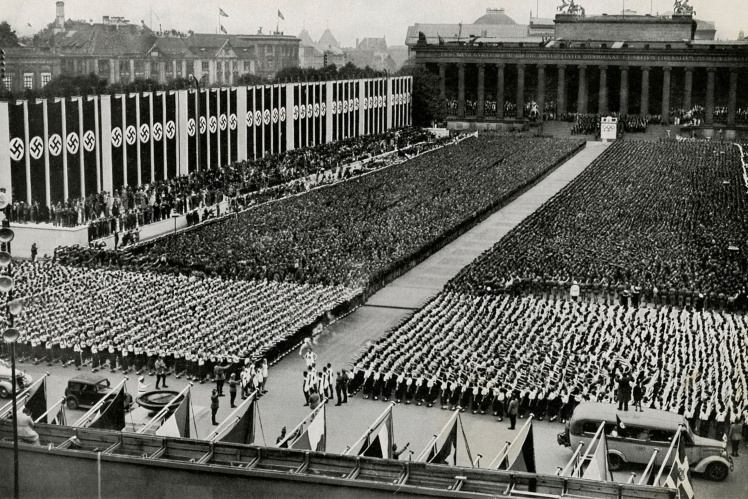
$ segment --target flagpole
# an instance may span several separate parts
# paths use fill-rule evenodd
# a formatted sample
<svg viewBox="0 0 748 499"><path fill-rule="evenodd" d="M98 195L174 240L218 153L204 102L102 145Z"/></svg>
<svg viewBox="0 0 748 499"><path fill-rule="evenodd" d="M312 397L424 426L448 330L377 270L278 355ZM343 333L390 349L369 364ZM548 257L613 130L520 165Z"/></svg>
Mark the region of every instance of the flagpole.
<svg viewBox="0 0 748 499"><path fill-rule="evenodd" d="M192 382L188 382L188 386L184 388L181 392L171 399L168 404L164 407L147 423L140 429L136 433L140 434L145 433L145 431L155 424L155 422L164 417L170 407L181 397L185 395L185 392L189 391L193 384Z"/></svg>
<svg viewBox="0 0 748 499"><path fill-rule="evenodd" d="M655 486L659 486L660 480L666 466L670 458L673 449L675 445L679 440L681 436L681 429L683 425L679 423L678 427L678 431L676 436L673 440L664 459L654 482Z"/></svg>
<svg viewBox="0 0 748 499"><path fill-rule="evenodd" d="M591 440L585 453L582 458L582 462L586 461L588 457L592 458L590 454L593 446L600 438L601 433L604 429L606 421L602 421L592 440Z"/></svg>
<svg viewBox="0 0 748 499"><path fill-rule="evenodd" d="M464 429L464 425L460 416L458 419L462 433L465 444L466 450L472 467L474 468L475 466L469 446L469 443ZM455 449L455 466L456 464L457 453Z"/></svg>
<svg viewBox="0 0 748 499"><path fill-rule="evenodd" d="M297 424L292 431L287 434L286 438L277 444L276 447L281 447L285 443L287 443L290 439L296 432L304 423L306 421L314 416L324 405L326 400L326 398L321 401L319 406L313 410L310 414Z"/></svg>
<svg viewBox="0 0 748 499"><path fill-rule="evenodd" d="M460 409L456 409L453 414L438 434L434 437L432 439L423 451L419 455L415 461L420 461L422 457L426 456L433 442L438 441L439 437L453 424L454 420L458 417L460 413Z"/></svg>
<svg viewBox="0 0 748 499"><path fill-rule="evenodd" d="M27 394L22 394L17 396L17 397L5 406L12 405L15 400L15 406L23 408L27 402L31 395ZM11 407L0 413L0 419L8 419L13 418L13 408Z"/></svg>
<svg viewBox="0 0 748 499"><path fill-rule="evenodd" d="M655 464L656 457L660 449L655 449L651 458L647 466L638 483L638 485L647 485L644 483L644 479L650 475Z"/></svg>
<svg viewBox="0 0 748 499"><path fill-rule="evenodd" d="M561 471L559 476L567 476L567 473L570 472L570 468L572 465L572 463L579 459L579 455L583 446L585 445L581 440L571 458L565 467Z"/></svg>
<svg viewBox="0 0 748 499"><path fill-rule="evenodd" d="M367 429L362 435L353 445L346 448L342 455L347 455L350 450L354 448L362 441L373 432L374 428L381 423L384 419L392 410L396 404L394 401L389 403L388 407L384 411L375 421L372 425L370 425Z"/></svg>
<svg viewBox="0 0 748 499"><path fill-rule="evenodd" d="M110 395L115 394L115 399L120 387L121 389L128 379L128 377L124 377L124 379L114 388L108 393L100 400L74 424L71 426L75 427L79 427L83 424L90 420L90 416L100 409L103 405L110 397Z"/></svg>
<svg viewBox="0 0 748 499"><path fill-rule="evenodd" d="M524 434L525 427L531 424L531 422L534 416L532 413L529 417L525 423L516 437L511 442L507 441L502 449L493 461L489 464L488 468L492 468L495 462L499 459L499 463L501 462L500 457L503 459L509 453L509 449L511 449L517 441L520 435Z"/></svg>
<svg viewBox="0 0 748 499"><path fill-rule="evenodd" d="M487 468L488 469L492 469L494 465L497 461L500 462L499 458L503 459L508 451L509 447L513 443L509 441L506 441L502 448L494 459L489 464Z"/></svg>
<svg viewBox="0 0 748 499"><path fill-rule="evenodd" d="M16 401L20 400L22 397L26 396L26 397L30 396L30 392L35 386L40 384L45 380L49 373L45 373L41 378L15 396ZM10 410L13 403L12 401L5 404L0 410L0 415L4 414Z"/></svg>
<svg viewBox="0 0 748 499"><path fill-rule="evenodd" d="M253 391L249 397L245 400L222 422L220 426L209 435L206 439L208 441L213 442L227 430L231 423L235 423L242 418L237 415L247 404L252 403L256 398L257 390Z"/></svg>
<svg viewBox="0 0 748 499"><path fill-rule="evenodd" d="M41 416L34 421L35 424L41 422L51 413L60 406L65 403L66 399L64 396L62 399L53 405L51 409L50 409Z"/></svg>

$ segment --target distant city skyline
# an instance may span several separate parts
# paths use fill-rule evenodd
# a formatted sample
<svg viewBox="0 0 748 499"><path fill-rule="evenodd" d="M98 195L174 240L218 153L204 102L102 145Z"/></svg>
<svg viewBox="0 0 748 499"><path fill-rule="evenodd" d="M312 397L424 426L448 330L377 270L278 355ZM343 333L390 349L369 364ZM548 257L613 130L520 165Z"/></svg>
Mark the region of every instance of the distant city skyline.
<svg viewBox="0 0 748 499"><path fill-rule="evenodd" d="M156 31L160 28L207 33L219 32L219 23L231 34L255 34L261 26L265 34L275 31L276 25L287 35L297 36L305 27L315 42L328 27L342 47L353 47L356 39L385 37L389 45L404 45L407 26L419 23L472 23L489 8L505 8L506 14L520 24L528 24L530 13L552 19L561 0L462 0L458 2L451 0L278 0L271 1L243 0L113 0L106 2L90 0L66 0L65 5L65 19L101 21L104 15L125 17L133 24L144 23ZM748 31L748 3L744 0L690 0L697 18L715 22L719 39L736 39L740 30ZM0 20L9 22L20 37L36 33L55 19L55 0L4 0ZM587 15L620 13L623 7L641 14L672 13L673 0L576 0L587 9ZM219 18L219 7L229 16ZM278 10L285 19L278 20Z"/></svg>

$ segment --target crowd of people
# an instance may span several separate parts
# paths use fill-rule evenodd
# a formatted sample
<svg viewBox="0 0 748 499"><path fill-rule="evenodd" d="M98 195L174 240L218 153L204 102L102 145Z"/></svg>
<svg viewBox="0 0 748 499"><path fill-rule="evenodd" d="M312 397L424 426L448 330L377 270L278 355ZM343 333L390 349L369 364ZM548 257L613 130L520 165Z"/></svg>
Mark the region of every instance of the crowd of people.
<svg viewBox="0 0 748 499"><path fill-rule="evenodd" d="M693 304L697 298L709 306L726 306L733 310L745 310L748 284L748 259L743 244L748 234L748 215L739 148L732 145L697 142L658 142L620 141L612 145L569 186L525 220L475 262L461 271L448 285L448 289L466 293L503 293L510 288L525 292L542 292L569 287L575 281L584 289L610 293L639 288L645 300L680 305Z"/></svg>
<svg viewBox="0 0 748 499"><path fill-rule="evenodd" d="M381 278L395 266L435 243L449 231L457 228L476 213L488 208L554 166L558 160L580 146L579 141L502 137L473 137L456 144L417 157L405 163L323 189L261 205L245 212L137 246L125 255L107 250L80 251L60 256L62 263L114 264L119 267L135 264L149 268L189 275L195 272L234 279L263 279L325 285L340 284L360 289Z"/></svg>
<svg viewBox="0 0 748 499"><path fill-rule="evenodd" d="M635 308L569 300L549 300L517 296L472 295L444 291L384 338L368 348L354 365L351 390L362 390L364 397L471 411L502 417L512 394L519 393L519 415L533 414L540 419L568 419L577 403L585 400L625 404L633 394L632 404L677 412L686 416L696 431L705 436L712 429L720 439L733 417L748 418L748 317L714 311L699 312L669 307ZM625 377L630 392L618 390Z"/></svg>
<svg viewBox="0 0 748 499"><path fill-rule="evenodd" d="M121 230L132 230L134 225L142 226L168 218L173 210L180 214L212 206L229 197L279 186L312 175L399 149L406 149L412 145L433 140L429 133L417 128L407 128L376 135L360 136L310 148L295 150L251 161L241 161L219 168L191 172L190 174L137 186L124 186L111 192L90 193L86 198L71 198L66 203L59 202L49 207L35 199L31 204L16 200L6 213L13 223L47 223L64 227L88 225L91 238L103 237Z"/></svg>
<svg viewBox="0 0 748 499"><path fill-rule="evenodd" d="M171 371L198 379L208 378L216 364L244 365L245 359L277 358L280 349L293 348L301 339L299 333L337 306L350 300L357 292L349 288L262 280L241 281L69 266L50 261L19 264L14 270L16 296L24 297L24 313L15 319L15 326L24 332L18 347L19 357L30 361L51 363L58 360L65 365L72 364L80 368L85 364L96 370L101 368L142 371L153 371L157 359L162 356Z"/></svg>

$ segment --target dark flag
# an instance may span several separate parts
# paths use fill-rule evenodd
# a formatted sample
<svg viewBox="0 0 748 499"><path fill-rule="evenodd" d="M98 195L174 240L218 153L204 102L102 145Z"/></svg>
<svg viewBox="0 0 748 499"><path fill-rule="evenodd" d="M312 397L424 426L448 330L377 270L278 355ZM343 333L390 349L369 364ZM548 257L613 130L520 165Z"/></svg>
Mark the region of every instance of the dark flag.
<svg viewBox="0 0 748 499"><path fill-rule="evenodd" d="M177 156L178 141L177 132L177 93L171 91L164 93L163 97L165 102L164 111L164 119L163 132L165 139L165 150L164 155L166 166L166 178L174 178L178 176L179 168ZM194 107L191 102L187 102L188 114L191 108L194 121ZM188 143L194 148L194 134L189 136ZM187 161L188 165L194 161L194 151L187 156L193 161ZM190 150L188 145L188 151Z"/></svg>
<svg viewBox="0 0 748 499"><path fill-rule="evenodd" d="M199 155L197 171L205 170L208 166L208 97L208 90L200 90L198 97L198 103L197 114L199 118L196 120L199 134L199 142L198 149Z"/></svg>
<svg viewBox="0 0 748 499"><path fill-rule="evenodd" d="M257 158L255 147L255 136L257 128L256 124L255 113L256 109L255 104L255 87L248 87L247 90L246 111L247 133L247 158L251 161Z"/></svg>
<svg viewBox="0 0 748 499"><path fill-rule="evenodd" d="M151 120L152 118L151 135L153 158L153 168L154 180L159 181L165 179L165 169L166 165L164 153L165 138L164 123L164 102L167 94L163 92L156 92L152 94Z"/></svg>
<svg viewBox="0 0 748 499"><path fill-rule="evenodd" d="M67 162L68 198L77 198L82 196L82 147L81 138L81 97L77 97L68 100L66 104L66 135Z"/></svg>
<svg viewBox="0 0 748 499"><path fill-rule="evenodd" d="M221 145L218 140L219 130L218 118L220 114L219 109L219 100L218 89L212 89L207 92L209 97L208 110L209 157L208 168L213 169L218 168L220 151Z"/></svg>
<svg viewBox="0 0 748 499"><path fill-rule="evenodd" d="M31 418L36 420L44 415L47 411L46 382L46 377L39 385L35 392L26 400L25 407L29 409Z"/></svg>
<svg viewBox="0 0 748 499"><path fill-rule="evenodd" d="M307 422L306 427L298 438L291 443L289 447L295 449L316 451L321 452L325 452L326 448L326 427L325 404L323 403L319 410L312 413Z"/></svg>
<svg viewBox="0 0 748 499"><path fill-rule="evenodd" d="M534 440L533 433L532 422L530 419L523 427L508 449L501 463L499 463L498 469L507 470L519 471L531 473L535 473L536 469L534 451Z"/></svg>
<svg viewBox="0 0 748 499"><path fill-rule="evenodd" d="M81 145L84 165L83 172L83 184L86 195L93 194L98 194L101 190L101 184L99 144L98 140L99 134L99 130L98 126L99 120L98 106L99 96L90 96L82 99L82 113L83 132L81 138Z"/></svg>
<svg viewBox="0 0 748 499"><path fill-rule="evenodd" d="M126 162L125 154L126 140L125 136L126 132L126 123L124 118L125 110L124 103L127 97L121 94L112 96L111 101L111 147L112 169L112 181L113 189L119 191L125 182ZM54 189L54 179L51 179L52 185ZM54 136L50 136L51 142Z"/></svg>
<svg viewBox="0 0 748 499"><path fill-rule="evenodd" d="M120 431L126 426L125 417L125 407L126 395L123 385L114 395L108 395L109 404L105 403L99 411L99 416L87 427L92 428L108 430Z"/></svg>
<svg viewBox="0 0 748 499"><path fill-rule="evenodd" d="M239 152L238 141L238 129L237 106L237 90L234 88L228 92L229 101L228 108L229 115L228 120L228 141L229 145L228 162L237 161Z"/></svg>
<svg viewBox="0 0 748 499"><path fill-rule="evenodd" d="M138 185L139 140L138 138L140 125L138 119L139 94L128 94L125 99L125 112L126 126L124 135L125 139L126 167L126 180L128 185L134 188Z"/></svg>
<svg viewBox="0 0 748 499"><path fill-rule="evenodd" d="M44 110L45 105L43 101L28 101L28 152L30 168L31 192L31 202L39 202L41 206L46 204L45 145L46 133L45 135Z"/></svg>
<svg viewBox="0 0 748 499"><path fill-rule="evenodd" d="M50 200L52 204L65 201L64 192L64 180L63 165L64 143L62 137L62 99L50 99L48 102L48 134L47 147L49 159L49 174ZM119 165L121 170L121 152Z"/></svg>
<svg viewBox="0 0 748 499"><path fill-rule="evenodd" d="M363 448L362 455L369 457L386 458L388 459L392 457L392 450L394 441L392 412L390 411L380 425L378 429L375 429L372 433L376 432L375 436Z"/></svg>
<svg viewBox="0 0 748 499"><path fill-rule="evenodd" d="M187 392L177 408L171 416L165 420L155 433L161 436L167 436L183 438L190 438L191 419L191 408L190 391Z"/></svg>
<svg viewBox="0 0 748 499"><path fill-rule="evenodd" d="M440 443L438 440L434 441L433 446L428 455L426 462L434 464L449 464L456 465L457 451L457 442L458 420L456 417L453 422L452 426L446 434L446 438Z"/></svg>
<svg viewBox="0 0 748 499"><path fill-rule="evenodd" d="M248 445L254 443L254 424L256 400L253 395L249 403L243 404L244 408L243 414L239 415L238 419L231 429L219 439L222 442L226 442L244 444Z"/></svg>

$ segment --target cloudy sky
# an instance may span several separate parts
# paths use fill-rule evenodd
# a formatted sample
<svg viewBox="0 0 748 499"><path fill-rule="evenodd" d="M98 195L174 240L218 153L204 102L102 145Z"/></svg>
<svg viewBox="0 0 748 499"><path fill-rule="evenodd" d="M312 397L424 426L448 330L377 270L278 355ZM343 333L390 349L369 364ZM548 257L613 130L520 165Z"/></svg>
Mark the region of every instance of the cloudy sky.
<svg viewBox="0 0 748 499"><path fill-rule="evenodd" d="M231 33L254 34L261 26L266 33L275 29L278 9L286 19L280 22L280 29L287 34L297 35L305 26L315 41L328 26L342 46L352 46L356 38L385 36L389 45L403 45L407 27L416 23L471 23L485 12L486 7L504 7L507 14L519 24L527 24L531 11L541 17L552 17L561 0L259 0L121 0L65 0L65 18L100 21L103 15L122 16L134 23L143 21L157 29L160 22L164 29L193 30L197 32L216 32L219 20L218 13L219 6L230 16L221 18L224 27ZM716 22L719 39L735 39L741 29L748 33L748 0L689 0L696 10L698 18ZM55 18L55 0L0 0L0 21L8 21L20 35L33 34ZM673 0L577 0L590 14L613 13L620 12L623 5L641 14L652 13L672 12Z"/></svg>

